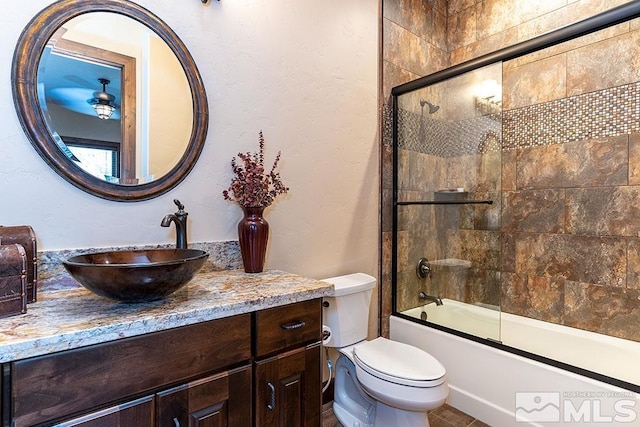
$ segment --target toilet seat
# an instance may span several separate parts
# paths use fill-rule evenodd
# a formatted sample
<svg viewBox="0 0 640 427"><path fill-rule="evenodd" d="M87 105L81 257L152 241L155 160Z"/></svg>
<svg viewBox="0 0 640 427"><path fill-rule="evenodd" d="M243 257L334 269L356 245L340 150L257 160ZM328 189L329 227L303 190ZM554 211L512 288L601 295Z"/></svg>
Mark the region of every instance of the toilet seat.
<svg viewBox="0 0 640 427"><path fill-rule="evenodd" d="M385 381L400 385L423 388L435 387L445 382L445 369L441 363L427 352L409 345L381 337L361 343L353 347L354 363L367 373Z"/></svg>

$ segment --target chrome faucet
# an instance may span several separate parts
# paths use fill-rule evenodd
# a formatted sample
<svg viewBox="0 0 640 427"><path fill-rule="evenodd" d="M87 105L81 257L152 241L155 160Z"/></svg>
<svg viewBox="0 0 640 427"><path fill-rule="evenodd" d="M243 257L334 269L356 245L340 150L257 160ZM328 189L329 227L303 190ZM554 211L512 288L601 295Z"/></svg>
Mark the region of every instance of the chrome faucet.
<svg viewBox="0 0 640 427"><path fill-rule="evenodd" d="M173 214L168 214L162 219L161 226L164 227L168 227L171 225L171 221L175 223L176 233L176 249L187 249L187 219L188 213L184 211L184 206L178 199L174 199L174 202L178 208L177 212Z"/></svg>
<svg viewBox="0 0 640 427"><path fill-rule="evenodd" d="M437 306L442 306L443 302L441 298L429 295L422 291L420 291L419 296L420 301L428 301L429 303L434 302L435 302Z"/></svg>

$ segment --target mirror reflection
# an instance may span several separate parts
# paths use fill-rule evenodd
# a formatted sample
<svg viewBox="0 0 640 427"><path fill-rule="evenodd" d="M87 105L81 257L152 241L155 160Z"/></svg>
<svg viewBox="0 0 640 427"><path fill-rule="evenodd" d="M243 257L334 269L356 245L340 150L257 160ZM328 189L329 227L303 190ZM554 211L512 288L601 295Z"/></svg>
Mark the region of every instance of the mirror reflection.
<svg viewBox="0 0 640 427"><path fill-rule="evenodd" d="M137 21L121 14L108 12L91 12L79 15L65 22L51 37L45 47L39 61L37 75L37 93L40 109L55 143L63 154L88 174L110 183L125 185L137 185L151 182L164 176L177 165L187 149L193 131L194 113L190 86L182 65L171 49L154 31Z"/></svg>

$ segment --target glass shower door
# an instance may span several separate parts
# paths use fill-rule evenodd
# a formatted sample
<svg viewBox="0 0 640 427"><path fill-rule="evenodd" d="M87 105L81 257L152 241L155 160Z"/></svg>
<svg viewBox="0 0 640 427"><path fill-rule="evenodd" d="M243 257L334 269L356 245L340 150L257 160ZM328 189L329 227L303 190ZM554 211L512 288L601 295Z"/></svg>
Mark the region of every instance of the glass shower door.
<svg viewBox="0 0 640 427"><path fill-rule="evenodd" d="M397 105L396 188L395 266L395 311L415 318L479 337L500 341L500 300L502 255L502 240L500 222L502 169L501 164L501 85L502 67L499 63L399 96Z"/></svg>

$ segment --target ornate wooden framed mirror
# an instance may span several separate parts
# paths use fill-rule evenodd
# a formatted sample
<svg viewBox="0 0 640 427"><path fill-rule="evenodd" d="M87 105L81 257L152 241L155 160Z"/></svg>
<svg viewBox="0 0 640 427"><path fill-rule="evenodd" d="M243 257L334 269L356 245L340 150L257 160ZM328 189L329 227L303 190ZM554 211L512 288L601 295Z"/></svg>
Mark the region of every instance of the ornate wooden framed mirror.
<svg viewBox="0 0 640 427"><path fill-rule="evenodd" d="M144 8L125 0L61 0L44 9L28 23L18 41L12 67L13 96L18 116L27 136L38 153L51 168L67 181L84 191L105 199L120 201L146 200L165 193L182 181L194 166L202 150L208 129L208 108L205 90L196 64L184 44L166 23Z"/></svg>

